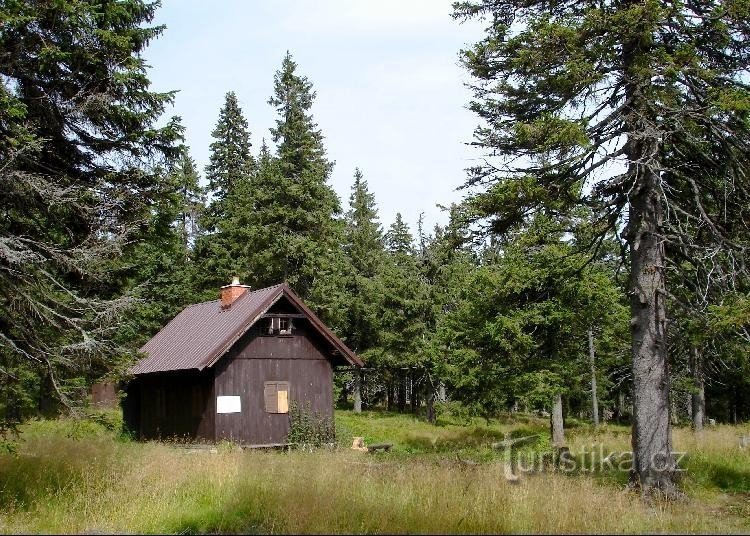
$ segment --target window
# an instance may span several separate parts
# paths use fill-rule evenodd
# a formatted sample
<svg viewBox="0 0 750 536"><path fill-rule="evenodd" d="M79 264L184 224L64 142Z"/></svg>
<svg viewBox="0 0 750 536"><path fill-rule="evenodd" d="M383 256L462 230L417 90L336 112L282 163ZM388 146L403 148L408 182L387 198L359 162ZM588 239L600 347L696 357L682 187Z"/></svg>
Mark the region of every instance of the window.
<svg viewBox="0 0 750 536"><path fill-rule="evenodd" d="M269 334L271 335L275 334L282 335L291 335L293 327L291 318L285 317L271 317L269 325Z"/></svg>
<svg viewBox="0 0 750 536"><path fill-rule="evenodd" d="M268 381L264 383L264 393L265 409L267 413L288 413L289 407L289 382L283 381Z"/></svg>

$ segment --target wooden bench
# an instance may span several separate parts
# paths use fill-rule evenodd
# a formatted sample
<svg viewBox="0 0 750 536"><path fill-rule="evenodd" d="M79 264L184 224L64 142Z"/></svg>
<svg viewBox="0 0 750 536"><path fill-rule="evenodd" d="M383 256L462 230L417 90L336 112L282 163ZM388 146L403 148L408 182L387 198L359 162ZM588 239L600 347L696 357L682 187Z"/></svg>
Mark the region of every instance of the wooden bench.
<svg viewBox="0 0 750 536"><path fill-rule="evenodd" d="M389 452L393 445L392 443L380 443L367 446L367 453L374 453L378 451L382 451Z"/></svg>

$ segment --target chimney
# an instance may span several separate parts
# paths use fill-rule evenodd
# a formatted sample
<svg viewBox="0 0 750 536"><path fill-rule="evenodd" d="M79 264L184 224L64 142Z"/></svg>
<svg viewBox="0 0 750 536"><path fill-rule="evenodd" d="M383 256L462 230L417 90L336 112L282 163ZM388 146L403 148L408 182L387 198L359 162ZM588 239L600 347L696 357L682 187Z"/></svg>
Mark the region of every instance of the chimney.
<svg viewBox="0 0 750 536"><path fill-rule="evenodd" d="M235 276L232 281L232 283L221 287L221 309L228 309L234 301L247 291L249 285L240 285L239 277Z"/></svg>

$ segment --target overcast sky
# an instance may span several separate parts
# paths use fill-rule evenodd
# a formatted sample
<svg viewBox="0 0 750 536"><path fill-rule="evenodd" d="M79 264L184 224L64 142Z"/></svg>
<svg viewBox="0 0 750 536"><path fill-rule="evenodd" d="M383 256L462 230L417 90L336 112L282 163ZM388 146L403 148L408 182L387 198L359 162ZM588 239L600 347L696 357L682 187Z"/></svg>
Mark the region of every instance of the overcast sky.
<svg viewBox="0 0 750 536"><path fill-rule="evenodd" d="M210 137L227 91L235 91L249 124L255 153L263 137L271 144L269 131L276 114L267 101L272 92L273 76L288 49L292 54L301 73L310 79L318 95L311 111L323 133L329 159L336 161L331 183L346 208L354 169L359 166L375 195L384 227L391 223L396 212L401 212L413 230L420 211L424 211L428 226L447 221L435 204L448 204L462 195L454 190L463 183L465 171L477 154L466 145L478 120L465 108L471 94L463 85L468 78L458 63L458 51L481 37L481 24L461 24L451 19L451 0L292 0L256 1L236 0L164 0L155 22L168 25L165 33L148 47L145 58L152 67L150 77L156 90L179 89L171 115L181 115L192 156L202 170L208 160Z"/></svg>

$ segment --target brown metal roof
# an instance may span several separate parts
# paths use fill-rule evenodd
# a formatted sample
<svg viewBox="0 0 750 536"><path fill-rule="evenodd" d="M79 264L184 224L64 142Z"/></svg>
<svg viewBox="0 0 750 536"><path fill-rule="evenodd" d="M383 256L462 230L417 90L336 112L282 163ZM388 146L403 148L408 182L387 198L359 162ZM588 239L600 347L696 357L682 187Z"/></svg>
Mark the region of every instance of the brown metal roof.
<svg viewBox="0 0 750 536"><path fill-rule="evenodd" d="M321 321L285 283L246 293L235 300L229 308L221 309L219 300L196 304L188 307L181 312L139 350L147 355L129 370L133 375L191 369L201 370L216 363L247 330L277 301L284 296L306 315L309 321L332 346L341 353L351 365L363 366L361 360L334 334Z"/></svg>

